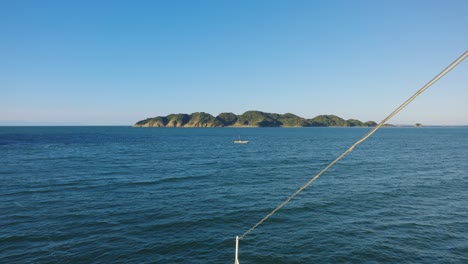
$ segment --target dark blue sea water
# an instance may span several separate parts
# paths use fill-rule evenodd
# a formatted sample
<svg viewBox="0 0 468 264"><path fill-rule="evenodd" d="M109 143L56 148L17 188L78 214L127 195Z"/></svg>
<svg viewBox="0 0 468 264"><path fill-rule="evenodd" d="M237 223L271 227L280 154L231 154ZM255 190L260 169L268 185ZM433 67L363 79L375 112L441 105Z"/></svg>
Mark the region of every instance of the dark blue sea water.
<svg viewBox="0 0 468 264"><path fill-rule="evenodd" d="M172 129L117 127L0 127L0 263L234 263L234 237L243 233L369 130L365 128L342 128ZM276 214L240 241L239 263L468 263L468 128L384 128L357 148ZM239 135L251 142L245 146L231 143Z"/></svg>

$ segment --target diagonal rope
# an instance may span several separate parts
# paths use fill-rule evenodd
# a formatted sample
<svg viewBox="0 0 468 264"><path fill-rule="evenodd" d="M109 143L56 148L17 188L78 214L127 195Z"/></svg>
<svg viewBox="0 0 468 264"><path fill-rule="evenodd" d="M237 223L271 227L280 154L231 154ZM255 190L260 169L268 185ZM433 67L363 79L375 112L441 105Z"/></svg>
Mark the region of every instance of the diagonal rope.
<svg viewBox="0 0 468 264"><path fill-rule="evenodd" d="M389 120L414 100L418 96L440 79L446 74L454 68L468 56L468 51L465 51L462 55L453 62L414 94L384 119L376 126L360 139L357 141L349 148L323 169L310 180L291 195L283 202L257 223L245 232L243 235L239 236L239 239L242 239L280 209L311 184L336 163L352 151L355 147L363 142L367 139L373 134Z"/></svg>

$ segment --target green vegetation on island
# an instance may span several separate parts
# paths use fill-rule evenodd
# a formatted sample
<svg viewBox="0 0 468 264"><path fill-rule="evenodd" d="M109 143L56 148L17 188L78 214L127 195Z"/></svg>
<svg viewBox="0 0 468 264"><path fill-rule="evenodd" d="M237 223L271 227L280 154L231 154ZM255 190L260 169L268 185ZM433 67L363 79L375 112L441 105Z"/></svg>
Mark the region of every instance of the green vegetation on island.
<svg viewBox="0 0 468 264"><path fill-rule="evenodd" d="M371 121L364 122L354 119L345 120L335 115L320 115L310 119L303 118L290 113L283 114L269 113L258 111L248 111L240 115L236 115L232 113L222 113L215 117L210 114L203 112L197 112L190 114L171 114L167 116L159 116L142 120L137 122L133 127L226 127L230 126L235 127L367 127L376 126L377 122Z"/></svg>
<svg viewBox="0 0 468 264"><path fill-rule="evenodd" d="M221 113L215 118L219 121L225 125L223 126L230 126L234 125L234 122L235 124L238 118L237 115L236 115L232 113Z"/></svg>

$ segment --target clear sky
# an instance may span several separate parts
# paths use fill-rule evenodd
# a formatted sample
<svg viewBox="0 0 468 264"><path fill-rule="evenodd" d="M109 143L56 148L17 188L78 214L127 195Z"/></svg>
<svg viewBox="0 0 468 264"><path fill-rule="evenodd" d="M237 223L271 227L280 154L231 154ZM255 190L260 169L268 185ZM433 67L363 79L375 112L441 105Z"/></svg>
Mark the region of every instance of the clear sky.
<svg viewBox="0 0 468 264"><path fill-rule="evenodd" d="M468 0L429 1L389 1L274 1L169 0L165 1L84 1L12 0L0 2L0 124L51 124L130 125L144 118L175 113L207 112L215 116L221 112L243 113L248 110L282 113L290 112L309 118L322 114L334 114L344 118L379 121L465 51L468 47ZM389 122L396 124L468 125L468 61L465 61Z"/></svg>

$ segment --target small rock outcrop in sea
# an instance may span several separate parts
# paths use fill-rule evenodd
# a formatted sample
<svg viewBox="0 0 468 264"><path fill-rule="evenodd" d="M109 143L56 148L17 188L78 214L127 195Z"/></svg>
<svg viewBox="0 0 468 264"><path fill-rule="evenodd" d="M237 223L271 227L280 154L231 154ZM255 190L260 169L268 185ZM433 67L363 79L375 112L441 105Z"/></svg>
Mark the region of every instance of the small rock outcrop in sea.
<svg viewBox="0 0 468 264"><path fill-rule="evenodd" d="M236 115L232 113L222 113L215 117L210 114L203 112L197 112L190 114L171 114L167 116L159 116L142 120L137 122L133 127L366 127L375 126L378 124L373 121L362 122L355 119L350 119L346 120L334 115L320 115L311 119L306 119L290 113L283 114L269 113L258 111L248 111L240 115Z"/></svg>

